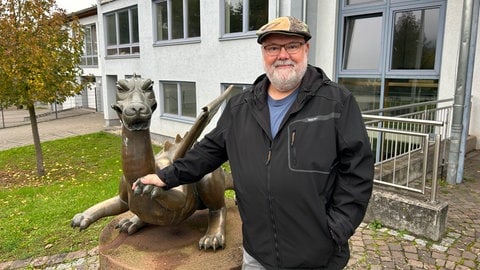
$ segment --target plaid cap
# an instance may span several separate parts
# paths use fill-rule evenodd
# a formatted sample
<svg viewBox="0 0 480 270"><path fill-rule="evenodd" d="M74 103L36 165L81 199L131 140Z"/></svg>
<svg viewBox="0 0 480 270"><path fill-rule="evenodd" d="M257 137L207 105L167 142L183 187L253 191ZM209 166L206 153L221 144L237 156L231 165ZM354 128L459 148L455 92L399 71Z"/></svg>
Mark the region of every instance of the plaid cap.
<svg viewBox="0 0 480 270"><path fill-rule="evenodd" d="M305 38L305 41L308 41L311 37L308 25L302 21L294 17L290 16L280 17L273 20L269 22L260 28L256 33L258 37L256 42L261 43L264 38L268 35L273 33L277 33L281 34L290 35L300 36Z"/></svg>

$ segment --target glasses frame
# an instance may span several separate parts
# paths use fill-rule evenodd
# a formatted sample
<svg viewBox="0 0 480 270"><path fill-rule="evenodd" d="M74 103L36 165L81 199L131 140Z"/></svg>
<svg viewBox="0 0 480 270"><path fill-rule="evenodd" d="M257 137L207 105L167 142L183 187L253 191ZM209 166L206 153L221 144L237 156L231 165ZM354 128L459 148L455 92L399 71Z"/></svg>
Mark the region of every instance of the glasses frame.
<svg viewBox="0 0 480 270"><path fill-rule="evenodd" d="M281 53L281 49L284 48L287 53L291 55L296 53L299 52L301 47L306 44L306 42L296 41L292 42L290 42L282 45L278 44L271 44L263 46L262 47L267 55L272 56L277 56ZM269 50L269 48L278 48L278 51L272 52L274 51ZM290 45L296 45L297 44L300 46L296 47L287 47Z"/></svg>

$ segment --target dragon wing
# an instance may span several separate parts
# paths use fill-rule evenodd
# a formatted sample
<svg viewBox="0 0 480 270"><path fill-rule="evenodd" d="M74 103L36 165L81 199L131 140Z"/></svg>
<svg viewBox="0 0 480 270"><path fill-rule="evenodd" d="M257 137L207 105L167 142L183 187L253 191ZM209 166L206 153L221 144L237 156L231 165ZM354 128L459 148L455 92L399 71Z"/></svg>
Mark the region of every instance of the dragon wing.
<svg viewBox="0 0 480 270"><path fill-rule="evenodd" d="M202 111L197 118L194 124L190 129L181 142L176 152L173 156L172 160L183 157L187 151L191 148L205 128L209 123L220 107L222 103L232 95L233 85L230 85L222 94L207 105L202 108Z"/></svg>

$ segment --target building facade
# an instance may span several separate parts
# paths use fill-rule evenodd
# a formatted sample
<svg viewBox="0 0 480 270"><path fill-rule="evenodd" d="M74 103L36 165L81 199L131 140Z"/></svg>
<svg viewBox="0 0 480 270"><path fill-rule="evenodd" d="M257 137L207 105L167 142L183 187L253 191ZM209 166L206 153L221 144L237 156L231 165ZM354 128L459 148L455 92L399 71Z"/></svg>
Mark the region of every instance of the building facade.
<svg viewBox="0 0 480 270"><path fill-rule="evenodd" d="M97 31L98 25L97 7L95 6L80 11L74 14L79 20L84 29L84 39L83 54L81 58L80 65L83 71L82 77L77 79L88 82L80 95L68 98L66 102L63 105L63 109L74 104L78 107L93 109L100 112L104 111L102 83L102 74L101 69L102 65L99 61L100 56L98 50L99 46L98 41L98 35Z"/></svg>
<svg viewBox="0 0 480 270"><path fill-rule="evenodd" d="M255 30L272 18L290 15L303 19L310 27L312 34L309 63L321 67L331 79L344 85L353 92L363 111L367 111L420 102L454 98L458 87L459 65L466 65L466 71L471 87L465 90L471 116L463 122L471 134L480 137L480 122L474 119L480 115L480 80L478 60L474 53L478 47L477 36L477 19L474 15L469 25L473 26L471 47L472 51L469 63L459 61L465 10L471 8L478 11L478 2L466 7L463 0L267 0L98 0L95 15L82 14L93 8L78 12L81 22L86 28L85 56L82 61L85 78L90 80L102 104L96 106L104 112L106 125L118 124L117 114L109 107L115 102L116 81L136 75L153 80L158 107L153 116L151 127L152 133L167 137L183 134L188 130L203 106L215 98L227 87L232 84L240 91L250 85L263 71L260 46L256 41Z"/></svg>

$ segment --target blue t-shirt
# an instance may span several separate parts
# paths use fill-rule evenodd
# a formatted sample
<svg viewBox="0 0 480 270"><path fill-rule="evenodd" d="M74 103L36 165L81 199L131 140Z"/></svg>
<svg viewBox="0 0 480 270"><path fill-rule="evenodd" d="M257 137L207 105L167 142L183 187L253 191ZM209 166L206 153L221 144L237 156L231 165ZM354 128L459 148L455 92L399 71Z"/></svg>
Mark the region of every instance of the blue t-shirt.
<svg viewBox="0 0 480 270"><path fill-rule="evenodd" d="M273 138L275 137L279 129L279 127L286 113L289 109L295 100L298 94L298 89L297 89L285 98L279 100L275 100L268 96L268 103L270 114L270 122L272 137Z"/></svg>

